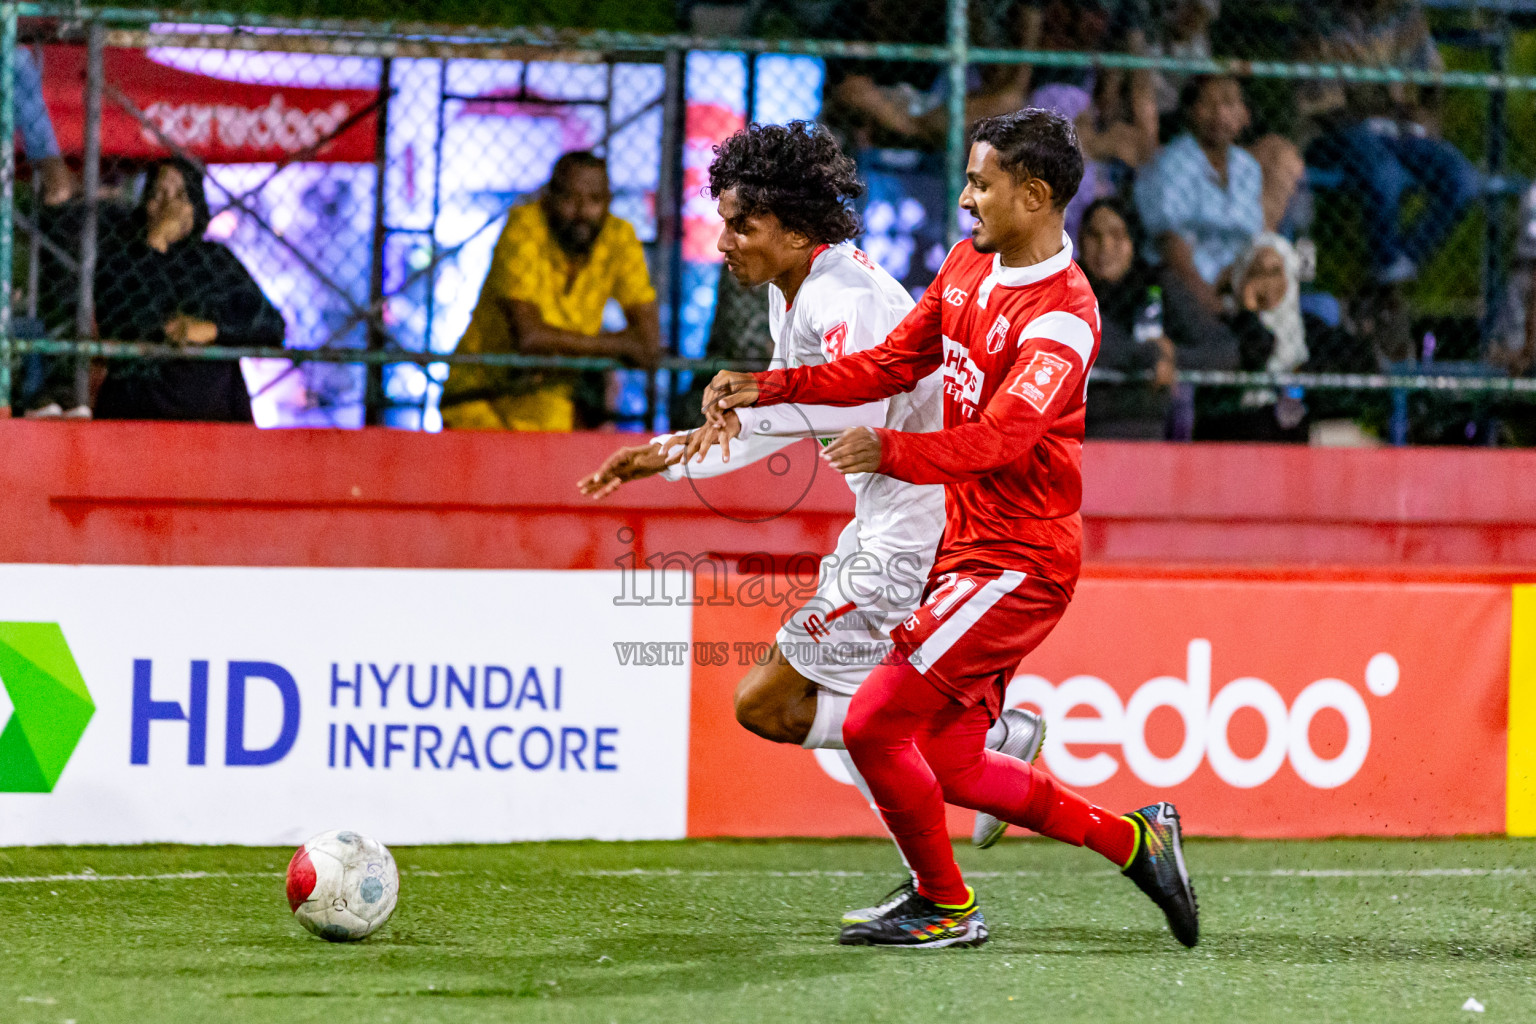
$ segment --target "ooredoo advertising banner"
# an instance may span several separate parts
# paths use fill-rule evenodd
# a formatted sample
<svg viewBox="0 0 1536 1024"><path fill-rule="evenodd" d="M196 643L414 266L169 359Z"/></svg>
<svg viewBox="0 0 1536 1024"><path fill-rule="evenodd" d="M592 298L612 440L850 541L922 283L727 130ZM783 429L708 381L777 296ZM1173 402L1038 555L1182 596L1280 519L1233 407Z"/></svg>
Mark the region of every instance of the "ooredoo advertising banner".
<svg viewBox="0 0 1536 1024"><path fill-rule="evenodd" d="M684 835L689 679L685 660L636 658L619 665L615 649L643 642L688 645L690 608L672 605L616 606L618 572L457 571L0 565L0 821L0 844L161 842L291 844L323 830L347 827L409 843L575 838L670 839Z"/></svg>
<svg viewBox="0 0 1536 1024"><path fill-rule="evenodd" d="M326 828L353 827L400 843L704 836L881 835L881 828L832 753L770 743L746 732L733 718L734 688L805 594L736 576L685 604L683 587L625 572L218 568L4 565L0 579L0 844L149 842L292 844ZM1050 726L1041 766L1097 802L1118 810L1172 798L1192 833L1253 837L1536 832L1536 769L1529 754L1506 757L1513 731L1536 736L1536 590L1487 584L1211 581L1087 578L1059 627L1013 678L1007 700L1043 710ZM952 809L952 830L968 835L972 815Z"/></svg>
<svg viewBox="0 0 1536 1024"><path fill-rule="evenodd" d="M1008 690L1009 703L1042 709L1050 725L1041 761L1048 771L1102 805L1127 811L1156 799L1173 799L1192 833L1262 837L1487 833L1505 829L1505 773L1510 670L1510 588L1496 585L1251 582L1087 579L1055 632L1021 667ZM835 758L764 744L730 724L728 693L736 670L700 669L695 676L689 820L690 834L879 834L878 825L852 786L839 782ZM777 622L773 608L699 609L695 640L746 633L768 638ZM969 833L970 815L954 812L950 821L957 833Z"/></svg>

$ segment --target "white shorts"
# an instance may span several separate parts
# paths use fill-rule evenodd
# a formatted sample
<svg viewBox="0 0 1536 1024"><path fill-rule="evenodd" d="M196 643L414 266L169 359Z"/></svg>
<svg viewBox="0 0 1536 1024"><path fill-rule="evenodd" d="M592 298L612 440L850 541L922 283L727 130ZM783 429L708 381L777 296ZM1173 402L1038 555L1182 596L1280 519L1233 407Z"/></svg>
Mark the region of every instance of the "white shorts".
<svg viewBox="0 0 1536 1024"><path fill-rule="evenodd" d="M835 692L851 695L891 649L889 633L918 607L933 562L939 534L933 522L890 524L878 531L866 528L861 539L861 522L855 518L841 532L835 550L821 560L818 589L814 597L791 614L775 638L787 661L806 678ZM892 525L911 526L916 529L891 529Z"/></svg>

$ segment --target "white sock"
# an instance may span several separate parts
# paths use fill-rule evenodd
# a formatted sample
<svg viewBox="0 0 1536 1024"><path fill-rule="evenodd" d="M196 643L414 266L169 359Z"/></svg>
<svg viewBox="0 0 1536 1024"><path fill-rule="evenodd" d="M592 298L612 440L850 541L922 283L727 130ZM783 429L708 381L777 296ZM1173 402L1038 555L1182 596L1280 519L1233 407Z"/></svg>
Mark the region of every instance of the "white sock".
<svg viewBox="0 0 1536 1024"><path fill-rule="evenodd" d="M878 821L884 826L884 822L866 781L856 766L851 756L845 750L839 750L839 757L852 779L855 785L868 802ZM910 871L910 866L898 844L896 844L898 854L904 866ZM827 691L822 691L824 696Z"/></svg>
<svg viewBox="0 0 1536 1024"><path fill-rule="evenodd" d="M802 745L805 749L830 749L845 750L841 731L853 698L820 687L817 693L817 705L813 722ZM861 791L863 786L860 778Z"/></svg>

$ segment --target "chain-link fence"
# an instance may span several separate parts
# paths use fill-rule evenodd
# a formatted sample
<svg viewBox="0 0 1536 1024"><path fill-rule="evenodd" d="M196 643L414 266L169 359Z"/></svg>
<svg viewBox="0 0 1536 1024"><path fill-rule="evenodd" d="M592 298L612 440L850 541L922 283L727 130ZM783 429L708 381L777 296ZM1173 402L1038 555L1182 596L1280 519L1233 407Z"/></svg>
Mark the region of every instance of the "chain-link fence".
<svg viewBox="0 0 1536 1024"><path fill-rule="evenodd" d="M862 247L916 295L966 226L956 206L969 121L1027 105L1055 107L1076 121L1089 169L1067 224L1104 309L1105 345L1094 374L1089 429L1094 436L1479 443L1536 443L1536 317L1526 315L1536 290L1536 153L1528 123L1536 109L1536 3L1384 0L775 0L641 12L583 23L676 27L683 34L286 21L255 13L191 15L0 3L0 71L21 143L13 204L0 196L0 263L13 242L12 320L0 332L0 402L21 415L251 419L265 425L621 426L640 430L693 421L707 366L763 364L770 349L764 300L720 273L715 206L703 193L712 145L748 121L822 120L856 159L865 182ZM555 161L577 151L606 172L610 217L591 222L593 259L552 283L528 268L560 263L558 230L582 231L581 217L550 214ZM579 165L558 189L571 212L580 206ZM641 351L655 330L667 355L657 370Z"/></svg>

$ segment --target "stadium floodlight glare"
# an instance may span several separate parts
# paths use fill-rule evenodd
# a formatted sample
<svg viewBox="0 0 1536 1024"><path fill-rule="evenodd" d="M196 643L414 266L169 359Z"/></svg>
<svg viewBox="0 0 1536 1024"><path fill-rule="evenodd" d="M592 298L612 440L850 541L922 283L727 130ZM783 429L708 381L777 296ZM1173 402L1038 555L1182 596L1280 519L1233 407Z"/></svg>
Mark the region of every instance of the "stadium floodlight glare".
<svg viewBox="0 0 1536 1024"><path fill-rule="evenodd" d="M14 709L0 734L0 792L51 793L94 712L94 704L61 630L56 623L0 622L0 681Z"/></svg>

